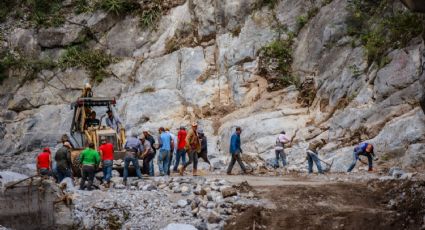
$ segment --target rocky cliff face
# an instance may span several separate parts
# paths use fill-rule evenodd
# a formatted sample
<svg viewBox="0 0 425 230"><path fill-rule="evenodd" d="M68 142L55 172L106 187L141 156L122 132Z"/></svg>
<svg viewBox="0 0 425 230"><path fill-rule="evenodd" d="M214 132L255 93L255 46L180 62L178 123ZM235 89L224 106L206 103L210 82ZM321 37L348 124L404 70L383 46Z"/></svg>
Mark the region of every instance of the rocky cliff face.
<svg viewBox="0 0 425 230"><path fill-rule="evenodd" d="M45 58L62 61L71 46L84 46L87 50L100 51L114 59L106 67L101 80L95 81L89 65L71 65L40 69L29 81L22 70L8 70L9 77L3 81L0 93L0 155L12 156L48 145L55 145L61 135L69 131L71 118L70 103L78 97L85 82L93 82L95 95L118 98L117 110L129 131L138 132L146 128L154 131L161 126L170 127L175 130L181 125L189 125L191 121L198 121L209 139L209 151L214 165L219 168L229 160L227 153L229 138L235 126L242 126L243 148L248 155L270 162L274 155L275 136L284 129L293 140L287 150L290 163L297 169L304 169L304 151L310 141L324 139L326 144L320 152L325 160L335 159L333 170L344 171L351 160L353 146L362 140L374 143L381 167L396 165L420 169L425 166L425 118L419 104L423 89L421 82L424 78L422 70L424 44L420 37L414 37L402 46L385 50L386 60L382 63L367 58L368 51L350 31L349 19L353 16L347 0L315 1L281 0L277 1L246 0L185 0L179 1L163 1L161 15L157 22L147 27L140 23L140 14L120 14L100 9L76 14L74 10L78 1L62 1L64 22L56 27L34 27L25 20L11 17L1 24L3 44L2 51L19 51L20 55L37 60ZM290 60L286 64L275 60L265 62L261 52L276 41L289 41ZM276 78L282 77L279 70L286 67L297 80L279 87ZM390 1L394 10L406 11L400 3Z"/></svg>

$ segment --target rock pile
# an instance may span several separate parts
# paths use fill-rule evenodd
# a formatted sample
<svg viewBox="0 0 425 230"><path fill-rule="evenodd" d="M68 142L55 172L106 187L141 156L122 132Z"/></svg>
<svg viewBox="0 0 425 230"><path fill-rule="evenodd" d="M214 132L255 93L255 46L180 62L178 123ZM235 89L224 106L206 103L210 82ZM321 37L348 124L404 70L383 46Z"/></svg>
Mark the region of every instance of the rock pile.
<svg viewBox="0 0 425 230"><path fill-rule="evenodd" d="M89 191L73 190L73 224L79 228L90 229L94 228L109 229L119 228L144 229L171 229L172 225L166 228L168 224L183 224L190 225L199 229L223 229L226 220L232 215L237 213L243 207L261 205L261 201L256 198L253 191L239 189L247 186L232 186L228 181L220 179L208 179L204 177L159 177L143 179L129 178L127 185L122 184L122 178L112 177L113 186L107 189L100 186L101 190Z"/></svg>

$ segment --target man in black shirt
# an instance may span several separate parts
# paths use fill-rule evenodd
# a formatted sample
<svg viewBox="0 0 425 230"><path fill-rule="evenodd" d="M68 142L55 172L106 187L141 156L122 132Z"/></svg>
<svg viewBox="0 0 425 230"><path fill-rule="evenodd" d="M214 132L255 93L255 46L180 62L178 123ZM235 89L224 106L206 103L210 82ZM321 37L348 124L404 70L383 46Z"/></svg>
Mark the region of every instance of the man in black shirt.
<svg viewBox="0 0 425 230"><path fill-rule="evenodd" d="M86 128L93 126L99 126L100 124L100 123L99 119L96 119L96 112L94 111L93 110L90 114L89 118L86 119Z"/></svg>

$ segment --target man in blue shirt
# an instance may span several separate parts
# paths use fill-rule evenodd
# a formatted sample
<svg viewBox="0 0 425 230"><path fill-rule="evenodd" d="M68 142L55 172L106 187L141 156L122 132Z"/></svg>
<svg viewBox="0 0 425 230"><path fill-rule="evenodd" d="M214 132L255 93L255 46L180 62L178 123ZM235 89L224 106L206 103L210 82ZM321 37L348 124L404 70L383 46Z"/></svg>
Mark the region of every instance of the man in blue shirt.
<svg viewBox="0 0 425 230"><path fill-rule="evenodd" d="M125 185L126 185L128 174L128 169L130 162L132 163L135 168L137 177L142 180L142 177L141 172L138 160L138 156L143 150L143 148L140 141L137 137L137 134L134 133L134 135L130 137L128 137L124 146L126 153L124 160L124 164L123 181Z"/></svg>
<svg viewBox="0 0 425 230"><path fill-rule="evenodd" d="M174 144L171 136L170 133L166 132L164 128L162 126L159 130L160 135L159 140L159 145L160 149L159 150L159 154L157 160L160 173L160 176L163 176L168 173L171 156L170 157L171 151L171 146Z"/></svg>
<svg viewBox="0 0 425 230"><path fill-rule="evenodd" d="M242 131L240 127L236 127L236 129L235 133L231 136L230 145L231 162L230 163L227 170L227 174L230 175L233 167L236 161L238 162L243 172L246 173L246 169L242 161L241 162L241 158L240 154L242 153L241 144L240 135Z"/></svg>
<svg viewBox="0 0 425 230"><path fill-rule="evenodd" d="M354 148L353 155L353 161L347 171L347 172L351 172L354 167L355 167L357 160L360 160L359 155L362 155L367 157L368 159L368 167L369 167L368 171L373 171L373 159L375 156L372 144L368 143L365 142Z"/></svg>

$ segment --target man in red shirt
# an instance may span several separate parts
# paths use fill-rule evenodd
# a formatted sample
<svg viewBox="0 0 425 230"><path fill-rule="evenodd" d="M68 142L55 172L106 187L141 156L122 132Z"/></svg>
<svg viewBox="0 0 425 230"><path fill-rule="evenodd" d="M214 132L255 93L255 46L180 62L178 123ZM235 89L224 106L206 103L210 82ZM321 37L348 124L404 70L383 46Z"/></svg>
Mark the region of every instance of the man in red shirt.
<svg viewBox="0 0 425 230"><path fill-rule="evenodd" d="M51 152L49 148L47 147L46 146L43 150L43 152L38 155L37 158L37 174L40 175L51 175Z"/></svg>
<svg viewBox="0 0 425 230"><path fill-rule="evenodd" d="M177 172L178 167L180 159L181 157L183 165L187 164L186 163L186 150L185 150L187 131L186 133L185 127L181 126L177 136L178 142L176 158L175 164L173 170L175 172Z"/></svg>
<svg viewBox="0 0 425 230"><path fill-rule="evenodd" d="M114 156L114 149L113 144L108 142L105 136L101 136L101 146L99 146L99 151L101 156L103 173L104 177L103 178L104 182L106 182L105 186L108 188L110 184L110 180L112 175L112 171Z"/></svg>

